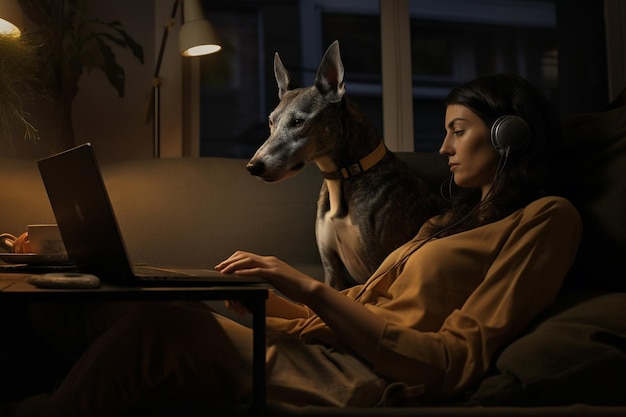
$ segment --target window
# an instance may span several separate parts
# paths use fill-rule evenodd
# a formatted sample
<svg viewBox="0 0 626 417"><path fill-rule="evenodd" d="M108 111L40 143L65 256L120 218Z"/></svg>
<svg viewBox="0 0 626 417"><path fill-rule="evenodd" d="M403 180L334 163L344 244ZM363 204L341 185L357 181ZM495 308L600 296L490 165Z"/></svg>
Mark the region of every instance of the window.
<svg viewBox="0 0 626 417"><path fill-rule="evenodd" d="M339 40L345 69L348 93L383 134L380 16L378 0L205 0L207 14L215 25L225 45L223 52L201 58L201 101L200 156L250 157L268 135L267 116L278 102L277 89L273 73L273 54L277 51L294 80L302 86L312 84L322 54L332 41ZM515 72L529 79L555 100L558 94L555 10L552 1L493 1L435 0L409 0L411 19L411 52L414 131L414 150L424 152L437 151L443 132L443 99L451 88L478 75L496 72Z"/></svg>

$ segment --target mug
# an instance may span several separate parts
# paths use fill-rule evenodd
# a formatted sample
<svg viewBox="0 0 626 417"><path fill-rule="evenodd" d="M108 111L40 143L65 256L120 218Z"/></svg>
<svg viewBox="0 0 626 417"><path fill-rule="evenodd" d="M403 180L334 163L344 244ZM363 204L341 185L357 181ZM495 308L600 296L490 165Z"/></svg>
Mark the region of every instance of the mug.
<svg viewBox="0 0 626 417"><path fill-rule="evenodd" d="M9 252L18 253L27 253L51 255L58 255L67 254L57 224L33 224L27 226L27 231L18 237L12 235L7 233L0 235L0 246Z"/></svg>
<svg viewBox="0 0 626 417"><path fill-rule="evenodd" d="M28 240L30 244L30 249L31 253L40 254L63 254L66 252L62 238L57 224L33 224L27 226Z"/></svg>

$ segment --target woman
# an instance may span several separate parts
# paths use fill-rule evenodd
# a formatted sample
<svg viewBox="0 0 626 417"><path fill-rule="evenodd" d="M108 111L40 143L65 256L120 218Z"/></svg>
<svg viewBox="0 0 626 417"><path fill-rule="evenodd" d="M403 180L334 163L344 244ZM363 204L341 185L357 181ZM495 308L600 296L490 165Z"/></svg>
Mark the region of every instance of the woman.
<svg viewBox="0 0 626 417"><path fill-rule="evenodd" d="M550 157L558 151L559 123L542 96L526 81L515 75L499 75L479 78L453 90L446 101L445 136L439 153L447 156L455 187L451 191L452 209L426 222L415 238L389 255L367 283L339 292L274 258L238 251L215 267L224 274L261 275L288 299L273 293L267 303L267 344L268 402L343 406L374 406L408 400L427 401L451 399L476 384L487 371L496 352L517 336L542 310L552 303L574 258L582 234L578 211L565 199L549 195ZM251 330L199 307L152 303L119 320L89 348L56 391L40 401L21 404L17 415L29 415L45 408L47 415L116 415L128 413L181 410L183 403L191 412L236 404L250 395ZM502 116L516 116L512 127L507 123L492 141L491 126L500 123ZM238 302L228 302L230 308L241 313L246 311Z"/></svg>

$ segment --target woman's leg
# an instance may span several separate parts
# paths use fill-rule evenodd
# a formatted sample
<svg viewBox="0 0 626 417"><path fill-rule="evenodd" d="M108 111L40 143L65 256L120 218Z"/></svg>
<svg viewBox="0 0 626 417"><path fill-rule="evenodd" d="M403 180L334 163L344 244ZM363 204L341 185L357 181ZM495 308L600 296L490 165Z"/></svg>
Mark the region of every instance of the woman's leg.
<svg viewBox="0 0 626 417"><path fill-rule="evenodd" d="M219 319L206 308L162 303L147 303L136 311L121 319L89 348L72 369L67 377L53 393L36 401L26 401L18 406L16 416L79 416L152 415L177 413L183 415L235 404L250 394L252 338L251 330L236 323Z"/></svg>
<svg viewBox="0 0 626 417"><path fill-rule="evenodd" d="M75 362L88 346L121 319L141 306L143 302L110 302L91 302L87 303L75 302L66 303L58 302L38 302L30 303L28 307L28 316L31 326L55 349L68 360Z"/></svg>

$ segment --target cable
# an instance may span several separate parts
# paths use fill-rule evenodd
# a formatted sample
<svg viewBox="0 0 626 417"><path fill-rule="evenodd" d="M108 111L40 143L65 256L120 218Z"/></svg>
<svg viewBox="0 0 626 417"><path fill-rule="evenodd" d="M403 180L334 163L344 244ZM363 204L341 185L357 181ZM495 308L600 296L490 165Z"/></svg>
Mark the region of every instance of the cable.
<svg viewBox="0 0 626 417"><path fill-rule="evenodd" d="M483 198L465 215L462 218L448 226L436 232L423 242L424 244L443 233L452 229L463 223L465 221L487 202L492 192L498 181L499 181L507 163L510 150L510 146L507 146L506 150L500 157L492 183L489 189ZM452 185L454 174L452 174L450 179L449 188L450 201L443 194L443 187L445 180L440 189L442 196L447 202L451 202L452 198Z"/></svg>
<svg viewBox="0 0 626 417"><path fill-rule="evenodd" d="M440 194L443 199L448 203L452 203L452 186L454 175L452 172L449 179L442 182L440 186ZM444 187L446 183L447 181L448 183L448 196L445 195L444 191Z"/></svg>

